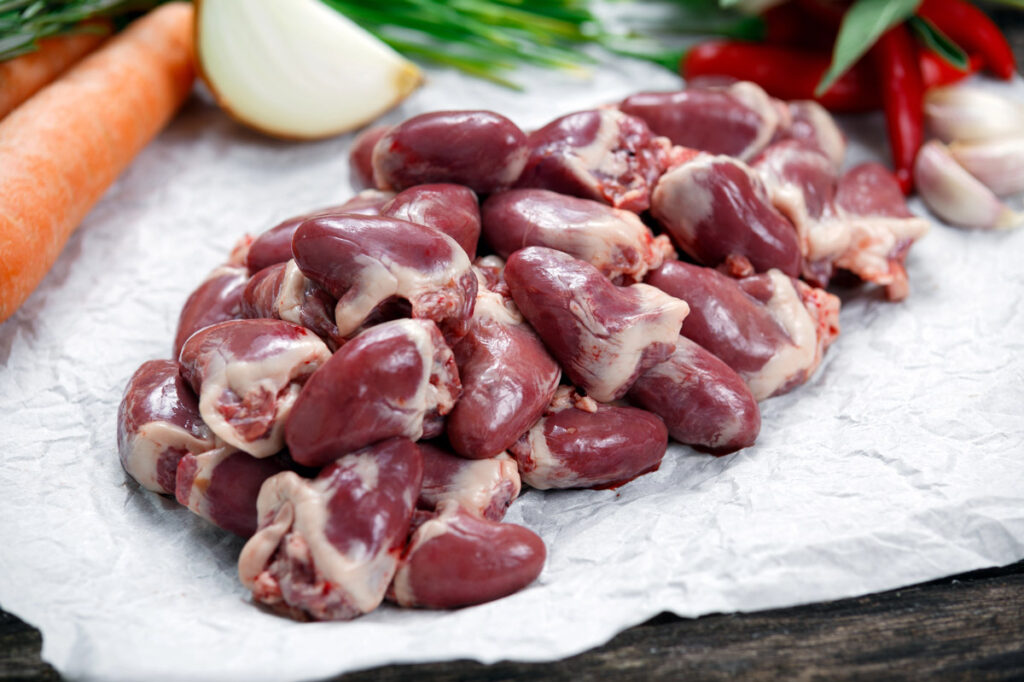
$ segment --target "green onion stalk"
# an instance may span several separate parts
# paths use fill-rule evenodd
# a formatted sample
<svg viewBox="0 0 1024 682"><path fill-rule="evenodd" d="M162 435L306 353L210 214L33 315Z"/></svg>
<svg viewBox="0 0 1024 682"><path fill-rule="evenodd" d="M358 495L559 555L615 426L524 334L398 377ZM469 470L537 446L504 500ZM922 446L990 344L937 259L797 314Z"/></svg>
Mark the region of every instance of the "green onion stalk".
<svg viewBox="0 0 1024 682"><path fill-rule="evenodd" d="M408 58L449 67L510 87L518 87L511 74L522 65L582 72L594 65L601 50L650 60L675 70L683 49L665 47L675 35L718 35L755 40L759 34L760 21L719 6L718 0L441 0L321 0ZM37 50L41 38L102 29L81 22L105 17L118 26L159 4L161 0L0 0L0 62ZM656 15L656 21L639 19Z"/></svg>

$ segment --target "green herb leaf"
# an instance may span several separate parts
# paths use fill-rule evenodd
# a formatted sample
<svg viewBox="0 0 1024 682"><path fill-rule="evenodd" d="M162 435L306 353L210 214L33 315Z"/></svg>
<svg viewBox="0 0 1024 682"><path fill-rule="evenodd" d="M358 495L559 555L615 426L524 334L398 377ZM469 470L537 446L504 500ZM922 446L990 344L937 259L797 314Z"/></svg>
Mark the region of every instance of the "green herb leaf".
<svg viewBox="0 0 1024 682"><path fill-rule="evenodd" d="M393 0L384 4L376 0L321 0L403 54L457 68L471 74L508 86L517 86L502 74L522 63L577 71L595 61L591 55L580 49L581 45L599 42L602 32L595 17L589 12L590 0Z"/></svg>
<svg viewBox="0 0 1024 682"><path fill-rule="evenodd" d="M967 69L970 61L966 52L930 22L918 16L913 16L908 20L908 24L925 45L948 63L964 73Z"/></svg>
<svg viewBox="0 0 1024 682"><path fill-rule="evenodd" d="M35 48L34 47L35 37L31 34L25 33L23 34L14 34L0 37L0 53L22 54Z"/></svg>
<svg viewBox="0 0 1024 682"><path fill-rule="evenodd" d="M831 65L814 92L819 96L827 92L837 79L862 57L884 32L912 16L922 0L856 0L845 13L836 41Z"/></svg>
<svg viewBox="0 0 1024 682"><path fill-rule="evenodd" d="M7 60L38 49L38 40L46 37L99 30L95 28L84 28L79 25L85 20L100 17L109 17L114 19L116 26L120 20L132 17L159 4L165 0L0 0L0 62Z"/></svg>

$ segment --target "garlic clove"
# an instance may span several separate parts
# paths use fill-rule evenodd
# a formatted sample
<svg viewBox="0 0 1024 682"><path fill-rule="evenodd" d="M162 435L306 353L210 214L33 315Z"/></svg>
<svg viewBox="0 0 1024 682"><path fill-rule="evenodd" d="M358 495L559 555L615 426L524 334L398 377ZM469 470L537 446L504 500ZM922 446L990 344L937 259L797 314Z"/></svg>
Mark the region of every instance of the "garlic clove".
<svg viewBox="0 0 1024 682"><path fill-rule="evenodd" d="M965 142L958 141L951 144L948 149L956 161L998 196L1007 196L1024 192L1024 134L1021 135Z"/></svg>
<svg viewBox="0 0 1024 682"><path fill-rule="evenodd" d="M319 0L196 0L196 46L200 73L221 106L237 120L266 133L284 138L311 139L334 135L361 127L397 104L422 82L420 69L379 40Z"/></svg>
<svg viewBox="0 0 1024 682"><path fill-rule="evenodd" d="M932 140L921 147L914 166L915 182L918 192L931 211L948 223L961 227L979 229L997 229L1014 227L1020 224L1024 216L1011 210L997 198L995 194L962 167L940 141Z"/></svg>
<svg viewBox="0 0 1024 682"><path fill-rule="evenodd" d="M934 135L944 142L977 140L1007 136L1024 135L1024 104L985 90L961 86L948 86L929 90L925 98L925 122Z"/></svg>

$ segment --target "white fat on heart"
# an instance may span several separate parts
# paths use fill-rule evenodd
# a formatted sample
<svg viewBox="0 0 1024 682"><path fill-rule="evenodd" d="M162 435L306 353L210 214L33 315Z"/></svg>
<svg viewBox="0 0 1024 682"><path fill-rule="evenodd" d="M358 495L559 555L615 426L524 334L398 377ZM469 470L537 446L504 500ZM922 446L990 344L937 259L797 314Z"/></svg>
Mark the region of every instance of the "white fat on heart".
<svg viewBox="0 0 1024 682"><path fill-rule="evenodd" d="M574 408L585 412L594 413L597 411L598 404L592 397L580 395L574 387L565 385L561 385L556 390L546 410L547 414L555 413L567 409Z"/></svg>
<svg viewBox="0 0 1024 682"><path fill-rule="evenodd" d="M850 248L853 235L850 224L846 221L830 217L821 220L807 222L806 231L801 236L801 245L802 253L808 262L815 262L824 261L833 262Z"/></svg>
<svg viewBox="0 0 1024 682"><path fill-rule="evenodd" d="M290 259L286 264L279 293L275 300L273 309L281 319L296 324L302 325L302 307L306 298L305 294L309 281L299 269L294 259Z"/></svg>
<svg viewBox="0 0 1024 682"><path fill-rule="evenodd" d="M898 243L905 240L916 241L928 231L930 224L926 219L914 217L910 218L880 217L842 217L850 234L850 242L847 249L834 260L838 267L848 269L863 280L885 285L894 282L894 273L890 263L891 255Z"/></svg>
<svg viewBox="0 0 1024 682"><path fill-rule="evenodd" d="M689 311L689 304L652 286L640 283L627 287L637 296L636 307L645 315L613 334L595 317L585 290L574 291L567 310L580 324L580 341L573 364L586 381L586 392L595 400L605 402L615 399L617 393L634 375L647 347L654 343L673 344Z"/></svg>
<svg viewBox="0 0 1024 682"><path fill-rule="evenodd" d="M375 458L372 455L364 454L349 456L355 463L350 467L354 470L360 481L364 492L370 492L379 486L379 466Z"/></svg>
<svg viewBox="0 0 1024 682"><path fill-rule="evenodd" d="M789 337L791 343L781 346L761 369L745 377L755 399L760 401L771 396L795 377L803 374L805 378L815 369L820 360L816 321L808 310L789 277L777 269L767 271L772 283L772 295L765 305L767 311Z"/></svg>
<svg viewBox="0 0 1024 682"><path fill-rule="evenodd" d="M810 256L812 232L820 228L819 221L809 215L805 196L800 186L786 178L784 171L790 163L798 164L806 158L821 158L816 152L800 147L785 146L772 148L768 157L753 168L763 182L772 203L796 228L801 254L813 261L820 260L820 256ZM822 240L829 235L824 233L818 236ZM826 246L823 240L816 248ZM832 246L840 249L845 247L841 244ZM842 239L841 235L830 235Z"/></svg>
<svg viewBox="0 0 1024 682"><path fill-rule="evenodd" d="M190 490L186 506L192 512L216 525L216 521L212 518L210 500L206 494L212 479L213 471L224 461L239 449L229 446L222 446L195 456L197 467Z"/></svg>
<svg viewBox="0 0 1024 682"><path fill-rule="evenodd" d="M628 160L623 156L609 153L619 145L621 119L627 115L616 109L603 109L599 111L600 121L597 132L589 144L573 148L573 153L566 158L566 162L573 174L587 185L596 188L596 182L592 176L597 173L610 177L619 177L629 172Z"/></svg>
<svg viewBox="0 0 1024 682"><path fill-rule="evenodd" d="M749 81L740 81L727 87L728 93L745 106L756 112L761 118L763 122L755 138L746 148L736 155L740 159L747 160L770 143L780 126L784 128L790 126L790 119L789 110L782 107L759 86Z"/></svg>
<svg viewBox="0 0 1024 682"><path fill-rule="evenodd" d="M338 301L335 308L335 323L341 336L347 336L359 328L374 309L383 301L398 294L401 285L398 278L390 271L388 267L376 259L359 253L355 258L359 279Z"/></svg>
<svg viewBox="0 0 1024 682"><path fill-rule="evenodd" d="M474 270L494 270L498 273L504 272L505 262L501 257L493 254L478 257L474 262Z"/></svg>
<svg viewBox="0 0 1024 682"><path fill-rule="evenodd" d="M214 448L214 436L204 427L205 436L199 437L177 425L161 420L146 423L134 434L129 438L123 462L126 472L144 488L162 494L174 494L174 490L166 490L158 483L158 464L170 449L184 450L194 455Z"/></svg>
<svg viewBox="0 0 1024 682"><path fill-rule="evenodd" d="M364 254L357 254L354 258L359 275L358 280L338 301L335 310L335 322L340 335L347 336L359 328L370 314L380 303L393 296L404 298L415 305L417 300L425 295L450 286L469 270L471 265L468 255L454 239L436 230L436 236L446 241L449 246L450 258L445 267L425 271L395 263L386 253L377 258Z"/></svg>
<svg viewBox="0 0 1024 682"><path fill-rule="evenodd" d="M528 459L529 465L520 468L520 475L523 482L532 487L539 490L546 490L554 488L571 488L585 482L574 472L564 464L563 460L555 456L549 448L545 434L545 429L547 417L543 417L526 433L526 442L529 449Z"/></svg>
<svg viewBox="0 0 1024 682"><path fill-rule="evenodd" d="M523 145L518 147L507 156L504 167L496 178L495 185L499 187L506 188L512 186L519 178L528 160L530 153L529 146Z"/></svg>
<svg viewBox="0 0 1024 682"><path fill-rule="evenodd" d="M803 254L809 262L828 261L851 271L866 281L887 284L893 280L888 258L898 242L905 240L916 241L929 231L929 223L926 219L914 217L859 216L835 207L834 214L820 220L810 222Z"/></svg>
<svg viewBox="0 0 1024 682"><path fill-rule="evenodd" d="M512 300L488 289L482 278L478 273L478 291L474 308L473 319L478 320L490 320L502 326L518 326L524 324L524 319Z"/></svg>
<svg viewBox="0 0 1024 682"><path fill-rule="evenodd" d="M831 115L824 107L812 100L802 100L789 103L789 111L792 119L803 118L808 125L814 130L818 148L825 154L836 169L841 166L845 155L846 141L840 129Z"/></svg>
<svg viewBox="0 0 1024 682"><path fill-rule="evenodd" d="M199 409L204 422L215 434L226 442L258 458L271 456L281 450L284 444L283 426L301 389L292 379L311 374L332 355L324 342L309 331L285 346L280 352L256 361L229 359L220 354L212 354L205 368L200 394ZM244 439L216 407L224 394L229 389L241 399L250 394L265 391L274 398L275 414L270 432L265 437L252 441Z"/></svg>
<svg viewBox="0 0 1024 682"><path fill-rule="evenodd" d="M773 174L770 180L766 177L766 186L774 206L789 219L796 229L800 249L802 254L808 253L810 244L811 234L816 222L810 217L803 192L796 184L783 181Z"/></svg>
<svg viewBox="0 0 1024 682"><path fill-rule="evenodd" d="M512 500L517 497L521 488L521 481L516 463L506 453L494 458L479 460L468 460L460 466L458 473L451 479L442 495L442 500L452 500L461 504L464 508L481 517L493 501L495 493L501 489L504 482L512 482L514 490Z"/></svg>
<svg viewBox="0 0 1024 682"><path fill-rule="evenodd" d="M714 212L714 199L711 188L715 183L708 178L713 166L723 162L736 163L729 157L700 153L692 159L674 168L663 175L656 185L652 198L652 210L659 221L670 227L675 236L683 237L683 241L692 243L696 241L697 227L712 219ZM686 249L684 242L681 246Z"/></svg>
<svg viewBox="0 0 1024 682"><path fill-rule="evenodd" d="M452 377L443 360L446 357L452 357L452 352L446 347L441 358L437 357L432 339L428 338L426 347L418 344L421 354L429 353L427 360L430 364L425 365L428 369L426 377L421 384L424 397L422 402L420 422L420 436L411 439L416 440L422 436L422 422L426 412L435 409L439 415L446 415L453 409L461 393L461 386L453 393L451 386ZM436 385L431 382L430 378L432 374L438 374L439 380Z"/></svg>
<svg viewBox="0 0 1024 682"><path fill-rule="evenodd" d="M437 507L436 516L420 525L415 531L405 552L406 560L400 563L392 581L392 588L395 601L401 606L414 606L417 602L411 583L409 559L413 557L419 548L431 541L450 532L450 522L458 514L460 507L457 501L452 500L439 503Z"/></svg>
<svg viewBox="0 0 1024 682"><path fill-rule="evenodd" d="M638 280L644 276L650 267L657 267L660 262L649 264L656 256L652 248L653 236L636 214L621 209L612 209L612 211L591 217L578 226L566 225L555 222L558 228L545 230L545 241L547 246L568 253L595 266L611 279L624 275L629 275ZM614 267L615 255L631 248L638 253L638 261L633 268L626 270Z"/></svg>
<svg viewBox="0 0 1024 682"><path fill-rule="evenodd" d="M362 543L350 543L345 554L327 539L326 530L329 520L328 505L334 494L331 477L309 481L292 472L284 472L270 478L263 484L257 502L258 518L272 520L260 528L245 545L239 558L239 576L245 586L252 590L288 532L302 539L300 550L307 553L317 576L344 594L344 602L362 613L372 611L380 604L397 565L397 560L389 546L383 546L374 554ZM356 471L364 491L371 490L370 480L379 481L379 467L372 455L348 455L340 461L342 466ZM283 549L287 552L292 548L287 543ZM283 581L291 577L286 575L278 577Z"/></svg>
<svg viewBox="0 0 1024 682"><path fill-rule="evenodd" d="M264 571L285 535L291 528L295 519L295 498L314 494L312 490L307 490L308 482L293 472L283 472L267 479L261 487L257 500L257 516L259 520L259 527L256 533L247 540L239 556L238 567L239 578L245 587L251 590L255 588L257 580Z"/></svg>

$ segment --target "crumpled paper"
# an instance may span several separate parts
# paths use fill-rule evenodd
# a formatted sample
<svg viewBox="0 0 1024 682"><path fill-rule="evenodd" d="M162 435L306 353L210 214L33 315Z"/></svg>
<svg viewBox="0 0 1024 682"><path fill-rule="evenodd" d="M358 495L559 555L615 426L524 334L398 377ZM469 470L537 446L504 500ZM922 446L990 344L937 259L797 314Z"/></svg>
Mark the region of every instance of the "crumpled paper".
<svg viewBox="0 0 1024 682"><path fill-rule="evenodd" d="M911 294L906 303L887 303L872 289L843 291L842 334L809 384L763 404L763 427L757 446L719 459L673 445L660 470L613 491L526 492L507 517L541 533L550 554L538 582L507 599L453 612L402 610L387 606L351 623L295 623L254 608L234 572L242 542L128 480L118 461L115 442L116 411L127 377L147 358L168 357L180 304L244 232L257 233L286 217L348 198L347 137L312 143L280 143L239 128L200 95L137 160L84 222L41 287L0 332L0 410L4 447L0 465L0 605L43 630L43 657L70 679L136 680L141 679L300 680L389 663L456 659L545 661L579 653L664 610L684 616L779 607L873 592L1024 558L1024 269L1024 231L979 234L937 225L910 253ZM450 73L431 72L431 82L386 120L437 108L490 108L528 127L644 89L677 88L677 79L654 66L623 60L602 67L590 81L553 73L530 75L527 93L516 93ZM881 120L849 119L853 159L884 154Z"/></svg>

